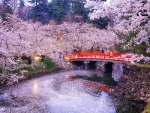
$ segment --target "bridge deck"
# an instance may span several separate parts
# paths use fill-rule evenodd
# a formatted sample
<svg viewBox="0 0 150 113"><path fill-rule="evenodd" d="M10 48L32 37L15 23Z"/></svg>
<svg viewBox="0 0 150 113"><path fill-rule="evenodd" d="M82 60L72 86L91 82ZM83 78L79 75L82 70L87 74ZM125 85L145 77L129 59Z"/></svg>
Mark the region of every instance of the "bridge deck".
<svg viewBox="0 0 150 113"><path fill-rule="evenodd" d="M64 60L69 61L87 61L85 60L98 61L103 60L108 61L112 61L127 62L131 62L131 57L130 55L128 56L127 57L126 53L116 52L112 52L105 54L107 53L93 52L75 52L75 53L67 55L64 56Z"/></svg>

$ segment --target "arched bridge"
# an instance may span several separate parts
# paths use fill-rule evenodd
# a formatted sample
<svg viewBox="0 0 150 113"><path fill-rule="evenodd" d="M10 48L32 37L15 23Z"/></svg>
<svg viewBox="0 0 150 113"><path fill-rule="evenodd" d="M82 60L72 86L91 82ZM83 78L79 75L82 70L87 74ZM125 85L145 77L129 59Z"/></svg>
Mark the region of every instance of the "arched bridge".
<svg viewBox="0 0 150 113"><path fill-rule="evenodd" d="M131 53L119 52L101 53L103 52L74 52L74 53L66 55L64 55L63 59L69 62L73 62L75 63L77 61L82 62L81 64L86 68L84 69L88 69L90 67L88 66L93 67L100 70L104 72L105 71L109 71L109 68L111 72L112 70L112 75L114 79L115 80L117 81L123 73L123 65L127 63L132 63L135 58L141 56L139 55ZM93 62L94 64L91 63Z"/></svg>
<svg viewBox="0 0 150 113"><path fill-rule="evenodd" d="M105 61L116 62L114 61L121 62L129 62L129 64L132 60L131 55L132 57L132 55L128 53L116 52L105 53L97 52L75 52L72 54L64 55L64 60L71 62L72 61L88 61L86 60L91 61Z"/></svg>

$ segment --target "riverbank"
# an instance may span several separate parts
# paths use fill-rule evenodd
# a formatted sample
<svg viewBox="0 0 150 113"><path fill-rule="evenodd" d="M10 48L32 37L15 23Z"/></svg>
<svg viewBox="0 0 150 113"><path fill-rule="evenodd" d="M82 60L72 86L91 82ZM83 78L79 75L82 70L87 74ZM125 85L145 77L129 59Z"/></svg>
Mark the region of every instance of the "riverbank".
<svg viewBox="0 0 150 113"><path fill-rule="evenodd" d="M13 83L12 85L15 85L19 83L24 82L31 79L40 77L44 76L48 74L55 73L61 70L64 70L58 67L56 68L50 69L48 70L38 71L31 74L25 75L25 77L24 78L20 78L19 77L18 82ZM0 94L2 94L4 89L5 89L10 86L7 85L5 84L1 85L0 86Z"/></svg>
<svg viewBox="0 0 150 113"><path fill-rule="evenodd" d="M14 70L7 70L3 71L3 68L0 67L0 90L1 88L1 87L5 87L5 86L7 87L13 84L20 82L20 81L33 78L47 74L48 74L56 70L56 72L59 68L60 69L58 65L53 62L48 58L44 58L42 61L37 63L36 66L34 63L34 66L30 64L28 64L27 60L24 60L15 65L17 68ZM23 65L24 67L21 66ZM2 73L2 77L1 75Z"/></svg>
<svg viewBox="0 0 150 113"><path fill-rule="evenodd" d="M135 100L139 101L150 102L150 72L149 68L141 67L136 66L132 65L131 66L127 65L128 66L124 66L124 70L123 75L118 83L117 87L121 89L123 93L122 95L126 98L128 99Z"/></svg>
<svg viewBox="0 0 150 113"><path fill-rule="evenodd" d="M118 97L123 97L130 100L135 100L141 102L149 102L150 95L148 94L150 94L149 90L150 92L149 86L150 88L150 81L149 83L150 77L150 73L149 68L143 68L135 66L124 66L124 71L123 75L118 82L116 87L115 90L115 94L119 94ZM61 70L64 70L60 68L54 68L56 69L51 69L47 71L44 71L33 73L29 75L24 78L19 80L19 83L24 82L31 79L41 77L47 75L47 74L56 73ZM147 107L144 108L147 110L149 108L148 103ZM4 88L5 89L9 86L3 86ZM3 91L1 90L0 94ZM14 85L17 84L16 82ZM1 89L4 89L2 88L0 88ZM145 113L147 112L142 112Z"/></svg>
<svg viewBox="0 0 150 113"><path fill-rule="evenodd" d="M52 110L54 109L63 111L65 105L66 110L68 110L71 106L71 110L75 110L75 112L71 111L64 111L66 113L72 112L73 113L77 112L78 113L82 112L82 105L85 108L83 112L87 110L92 110L89 112L95 112L95 107L96 105L97 112L106 113L112 113L110 106L113 107L113 113L141 113L144 108L145 105L132 101L128 101L127 99L121 98L123 99L117 98L104 92L98 91L82 84L87 81L83 80L79 79L81 78L74 80L70 80L66 79L66 75L75 76L81 75L80 76L94 77L94 71L84 70L61 70L56 72L47 75L49 76L45 76L39 77L29 80L23 82L9 87L5 90L3 95L1 95L1 103L0 110L4 111L6 113L6 110L8 113L11 107L11 112L27 112L31 111L38 112L38 110L48 110L43 107L44 105L48 106L49 110L51 110L48 112L59 113L56 111L51 111ZM110 72L110 76L111 78L111 74Z"/></svg>
<svg viewBox="0 0 150 113"><path fill-rule="evenodd" d="M115 93L113 93L117 96L121 96L127 99L131 100L135 100L141 102L145 102L147 103L147 107L146 105L144 112L143 110L143 113L150 113L150 68L148 67L141 67L133 65L127 65L123 67L124 73L123 71L123 75L118 82L117 87L116 85Z"/></svg>

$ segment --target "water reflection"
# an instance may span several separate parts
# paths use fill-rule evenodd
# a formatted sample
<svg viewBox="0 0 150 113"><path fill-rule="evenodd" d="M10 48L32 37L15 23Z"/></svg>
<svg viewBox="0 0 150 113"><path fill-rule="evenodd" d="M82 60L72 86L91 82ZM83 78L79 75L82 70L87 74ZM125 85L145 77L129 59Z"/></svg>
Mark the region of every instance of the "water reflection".
<svg viewBox="0 0 150 113"><path fill-rule="evenodd" d="M37 81L33 81L34 86L33 84L33 90L34 94L37 94L38 92L38 85Z"/></svg>
<svg viewBox="0 0 150 113"><path fill-rule="evenodd" d="M116 113L116 111L112 102L111 101L111 100L107 94L106 93L102 93L102 95L98 97L94 97L88 94L84 93L75 93L73 92L72 94L64 95L58 96L60 97L52 98L48 103L51 107L51 112L54 113Z"/></svg>
<svg viewBox="0 0 150 113"><path fill-rule="evenodd" d="M42 77L43 78L37 78L33 80L30 80L26 82L10 88L5 91L6 93L10 93L14 91L18 92L22 95L24 95L23 101L24 99L24 101L28 100L29 102L27 106L13 107L11 108L11 112L16 113L29 113L27 112L34 113L116 113L116 106L111 96L104 92L101 92L91 88L84 86L81 79L69 80L71 79L65 79L69 77L67 76L86 75L90 77L91 73L92 72L86 71L69 71L67 72L63 72ZM32 92L34 93L32 96Z"/></svg>

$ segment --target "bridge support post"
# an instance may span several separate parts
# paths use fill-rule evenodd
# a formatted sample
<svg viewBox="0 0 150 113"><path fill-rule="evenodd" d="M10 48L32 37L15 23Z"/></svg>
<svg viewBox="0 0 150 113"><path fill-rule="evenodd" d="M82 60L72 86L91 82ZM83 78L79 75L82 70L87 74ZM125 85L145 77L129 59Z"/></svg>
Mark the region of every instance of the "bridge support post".
<svg viewBox="0 0 150 113"><path fill-rule="evenodd" d="M88 65L89 61L84 61L86 71L88 69Z"/></svg>
<svg viewBox="0 0 150 113"><path fill-rule="evenodd" d="M96 67L97 66L103 73L105 70L104 65L107 63L102 61L97 61Z"/></svg>
<svg viewBox="0 0 150 113"><path fill-rule="evenodd" d="M115 63L113 65L112 77L113 77L115 81L119 81L118 80L123 74L123 64Z"/></svg>

